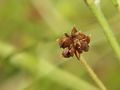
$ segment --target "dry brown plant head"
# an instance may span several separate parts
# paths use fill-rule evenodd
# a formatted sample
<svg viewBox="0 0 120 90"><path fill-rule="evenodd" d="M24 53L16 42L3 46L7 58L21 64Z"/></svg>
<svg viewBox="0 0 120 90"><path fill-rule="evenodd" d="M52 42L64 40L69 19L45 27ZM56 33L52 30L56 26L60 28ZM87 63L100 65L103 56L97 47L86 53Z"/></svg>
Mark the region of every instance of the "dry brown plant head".
<svg viewBox="0 0 120 90"><path fill-rule="evenodd" d="M89 49L90 37L82 33L77 31L76 27L74 26L72 29L71 33L70 34L70 35L66 33L65 34L65 35L58 40L60 48L63 48L63 52L62 53L63 57L67 58L72 57L75 55L79 61L80 57L80 56L83 52L87 52Z"/></svg>

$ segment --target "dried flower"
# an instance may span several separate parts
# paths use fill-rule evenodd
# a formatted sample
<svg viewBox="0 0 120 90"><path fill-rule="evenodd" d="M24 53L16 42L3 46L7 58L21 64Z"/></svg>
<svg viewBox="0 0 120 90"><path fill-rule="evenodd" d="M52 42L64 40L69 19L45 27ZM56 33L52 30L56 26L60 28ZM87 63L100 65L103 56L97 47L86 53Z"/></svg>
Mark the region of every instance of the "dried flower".
<svg viewBox="0 0 120 90"><path fill-rule="evenodd" d="M81 52L82 54L84 50L86 53L89 49L90 37L85 35L86 34L83 34L77 31L76 27L73 27L73 28L70 35L66 33L65 34L63 37L58 40L60 48L64 48L63 49L62 55L66 58L73 57L75 55L77 58L79 60Z"/></svg>

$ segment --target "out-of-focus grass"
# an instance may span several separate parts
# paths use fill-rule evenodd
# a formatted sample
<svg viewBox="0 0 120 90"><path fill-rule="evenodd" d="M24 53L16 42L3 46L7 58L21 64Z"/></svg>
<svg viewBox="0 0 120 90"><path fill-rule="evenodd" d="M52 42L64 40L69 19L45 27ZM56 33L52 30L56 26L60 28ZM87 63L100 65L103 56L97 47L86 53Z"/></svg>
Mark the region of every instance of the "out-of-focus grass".
<svg viewBox="0 0 120 90"><path fill-rule="evenodd" d="M0 42L6 42L11 44L16 47L15 52L14 52L14 48L7 48L10 44L6 45L0 46L1 53L0 54L1 59L0 60L0 69L1 73L0 78L0 90L20 90L28 87L28 90L75 90L67 87L65 81L61 82L57 82L53 79L56 74L52 70L51 75L53 75L52 79L43 77L35 81L30 79L34 79L32 78L34 77L24 68L28 67L33 68L28 65L33 65L33 63L30 64L26 62L24 67L17 65L18 67L14 66L17 64L12 64L13 66L10 65L12 63L4 64L9 61L11 57L11 53L9 52L15 53L23 53L23 51L27 52L36 57L36 61L43 58L46 62L48 61L52 63L58 68L59 68L57 72L64 70L64 72L71 73L79 79L84 79L87 83L95 85L91 78L88 75L82 66L78 62L74 60L75 58L67 59L61 58L60 50L58 46L56 41L57 37L61 35L65 32L69 32L73 24L74 24L82 31L87 34L91 34L91 46L89 52L84 54L85 57L90 64L98 75L108 88L108 90L119 90L120 88L119 84L120 80L119 75L120 77L120 70L119 72L120 65L118 64L109 44L108 44L106 39L102 31L102 29L97 22L91 11L88 9L83 0L50 0L12 0L0 0ZM113 31L118 39L119 41L120 35L119 37L120 31L120 16L113 4L108 0L102 0L102 9ZM27 78L26 78L22 82L20 78L25 77L20 73L24 73ZM22 84L16 85L20 80ZM65 76L60 76L62 81ZM21 60L15 63L23 62ZM72 85L77 84L71 82ZM26 60L24 56L22 58ZM47 68L44 67L47 72ZM21 75L18 78L17 75ZM87 84L85 87L88 88ZM60 73L56 75L61 75ZM8 57L7 59L6 61L6 57ZM20 70L18 69L23 68ZM72 78L71 79L72 82Z"/></svg>
<svg viewBox="0 0 120 90"><path fill-rule="evenodd" d="M36 79L38 79L43 77L47 77L47 78L56 82L69 88L71 88L71 89L79 90L79 89L84 89L85 90L85 89L98 90L97 88L89 84L90 84L76 77L73 75L62 70L61 70L50 64L50 63L49 63L45 60L46 58L45 57L39 57L39 59L37 60L38 59L31 55L26 53L26 52L22 52L22 53L13 53L11 52L11 56L9 57L9 61L7 61L17 67L16 68L20 68L21 70L25 71L33 76L33 79L37 80ZM1 50L0 53L2 53L3 52L4 53L4 51L6 51L6 48L8 48L8 47L11 48L11 46L7 46L5 44L1 43L1 46L4 46L4 45L7 47L2 49L5 49L4 51ZM25 87L26 90L30 86L28 85L28 87L27 86ZM74 86L72 83L76 83ZM64 76L64 77L61 77L61 76ZM42 55L42 56L44 56ZM66 80L64 81L64 80ZM86 86L88 86L86 87ZM44 52L43 52L44 53ZM46 53L47 54L47 53ZM41 55L40 55L41 56ZM34 82L34 81L33 81ZM23 88L24 89L24 88Z"/></svg>
<svg viewBox="0 0 120 90"><path fill-rule="evenodd" d="M99 23L102 27L106 37L109 42L109 43L111 46L115 54L119 61L120 61L120 55L119 50L120 52L120 47L118 42L113 32L112 31L112 30L105 17L101 9L101 5L100 4L101 2L100 1L96 2L98 1L95 2L94 0L90 1L91 0L87 0L85 1L88 6L91 10L97 19Z"/></svg>

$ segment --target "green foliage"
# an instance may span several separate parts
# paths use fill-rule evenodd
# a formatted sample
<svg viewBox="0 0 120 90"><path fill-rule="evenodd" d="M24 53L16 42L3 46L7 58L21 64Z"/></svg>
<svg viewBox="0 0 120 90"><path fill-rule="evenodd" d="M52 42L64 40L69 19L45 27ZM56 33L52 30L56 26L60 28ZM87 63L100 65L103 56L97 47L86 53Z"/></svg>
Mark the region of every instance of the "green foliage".
<svg viewBox="0 0 120 90"><path fill-rule="evenodd" d="M107 41L106 37L102 31L103 30L99 24L96 17L93 14L89 8L84 2L84 0L25 0L1 0L0 3L0 90L59 90L98 90L96 85L88 75L82 66L78 62L74 57L69 59L64 59L61 54L60 50L56 41L57 38L62 35L66 32L70 32L70 31L74 23L78 28L78 29L87 34L91 34L91 38L90 49L88 53L84 53L83 55L87 60L90 64L96 73L106 86L110 90L119 90L120 88L119 84L120 80L119 75L120 77L120 65L116 58L115 59L115 54L112 50L110 45ZM114 33L116 38L120 39L120 17L119 13L110 0L101 0L101 11L104 15L106 19L106 23L109 24L112 30L111 34L107 39L114 38L112 35ZM114 45L114 48L120 47L115 45Z"/></svg>

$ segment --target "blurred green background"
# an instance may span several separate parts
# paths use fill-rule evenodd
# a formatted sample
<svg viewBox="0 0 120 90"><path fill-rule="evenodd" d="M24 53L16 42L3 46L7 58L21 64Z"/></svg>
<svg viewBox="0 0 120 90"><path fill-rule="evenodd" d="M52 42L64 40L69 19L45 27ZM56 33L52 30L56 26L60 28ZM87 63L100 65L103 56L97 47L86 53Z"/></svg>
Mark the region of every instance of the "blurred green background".
<svg viewBox="0 0 120 90"><path fill-rule="evenodd" d="M89 52L83 54L83 55L87 61L108 89L109 90L120 90L120 64L106 39L106 38L101 27L93 14L83 1L85 0L0 0L0 90L76 90L99 90L97 89L93 89L94 87L96 88L97 86L88 74L83 66L77 61L75 57L66 59L61 56L61 50L57 44L56 39L63 35L66 32L70 32L73 25L75 24L78 29L87 35L91 35L91 39L90 48ZM107 19L115 35L120 43L120 14L110 0L101 0L101 7L105 16Z"/></svg>

